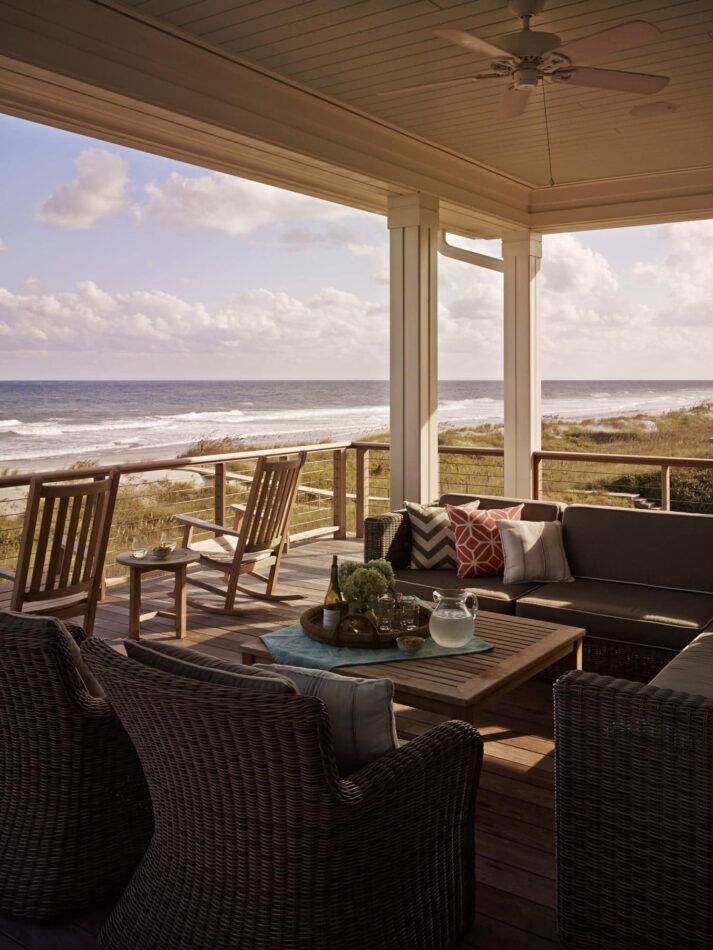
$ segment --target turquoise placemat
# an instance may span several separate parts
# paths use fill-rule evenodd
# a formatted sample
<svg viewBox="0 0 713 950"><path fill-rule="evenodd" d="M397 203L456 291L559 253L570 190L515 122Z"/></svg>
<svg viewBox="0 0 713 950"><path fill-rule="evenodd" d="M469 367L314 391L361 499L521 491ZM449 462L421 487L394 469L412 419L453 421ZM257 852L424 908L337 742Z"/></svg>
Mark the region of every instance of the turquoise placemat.
<svg viewBox="0 0 713 950"><path fill-rule="evenodd" d="M397 647L385 649L336 647L314 641L307 637L303 632L301 626L297 624L276 632L261 635L260 639L265 645L275 661L282 664L314 669L331 670L340 666L401 661L486 652L494 648L491 644L476 638L465 646L456 648L445 648L438 645L429 637L420 652L413 658L402 653Z"/></svg>

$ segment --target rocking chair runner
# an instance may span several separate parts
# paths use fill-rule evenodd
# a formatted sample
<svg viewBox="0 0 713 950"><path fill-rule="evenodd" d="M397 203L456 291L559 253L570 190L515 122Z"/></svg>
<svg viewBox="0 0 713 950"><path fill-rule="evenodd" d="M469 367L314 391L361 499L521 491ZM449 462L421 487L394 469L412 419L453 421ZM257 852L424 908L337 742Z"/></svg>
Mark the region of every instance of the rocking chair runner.
<svg viewBox="0 0 713 950"><path fill-rule="evenodd" d="M244 508L236 505L236 521L233 529L186 515L178 515L177 519L184 527L183 546L198 553L203 567L221 572L227 581L227 586L223 587L189 576L188 583L224 597L223 611L232 612L238 591L253 597L273 599L283 553L288 540L289 521L296 497L300 477L306 458L306 453L300 453L294 460L277 460L261 457L256 466L248 500ZM263 595L239 585L240 576L249 573L266 583L266 591ZM214 538L192 544L192 532L196 529L213 532ZM258 572L269 567L267 576Z"/></svg>
<svg viewBox="0 0 713 950"><path fill-rule="evenodd" d="M0 576L14 581L9 608L14 611L55 617L61 619L82 615L86 636L92 635L97 606L102 594L103 571L120 474L116 471L92 481L75 484L53 484L38 476L31 480L16 571L0 568Z"/></svg>

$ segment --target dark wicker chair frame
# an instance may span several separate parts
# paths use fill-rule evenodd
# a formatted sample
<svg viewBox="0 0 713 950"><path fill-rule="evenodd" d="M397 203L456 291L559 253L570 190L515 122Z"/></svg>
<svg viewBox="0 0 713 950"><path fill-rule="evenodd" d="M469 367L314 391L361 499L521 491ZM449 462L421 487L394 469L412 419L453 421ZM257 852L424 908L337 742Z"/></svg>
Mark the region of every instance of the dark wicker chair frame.
<svg viewBox="0 0 713 950"><path fill-rule="evenodd" d="M343 780L338 777L325 708L312 697L234 690L149 669L117 655L102 642L88 641L82 650L134 742L147 775L154 806L156 831L144 860L99 936L102 950L236 950L397 950L444 950L455 945L472 920L474 909L474 806L483 746L477 732L463 722L446 723Z"/></svg>
<svg viewBox="0 0 713 950"><path fill-rule="evenodd" d="M555 684L558 910L561 945L565 950L674 950L710 950L713 941L713 700L589 673L571 672Z"/></svg>
<svg viewBox="0 0 713 950"><path fill-rule="evenodd" d="M586 670L606 675L613 674L633 680L646 682L653 678L679 651L664 648L587 636L583 642L583 665ZM407 511L402 510L367 517L364 523L364 561L380 558L388 560L395 569L407 567L411 556L411 529ZM568 668L563 660L537 676L552 682ZM586 617L581 624L586 627Z"/></svg>
<svg viewBox="0 0 713 950"><path fill-rule="evenodd" d="M147 787L134 748L106 699L89 696L55 620L47 617L46 629L28 635L26 618L0 613L0 894L0 913L33 918L44 918L91 905L117 895L129 880L148 844L152 828L152 813ZM78 644L85 639L80 627L67 625Z"/></svg>

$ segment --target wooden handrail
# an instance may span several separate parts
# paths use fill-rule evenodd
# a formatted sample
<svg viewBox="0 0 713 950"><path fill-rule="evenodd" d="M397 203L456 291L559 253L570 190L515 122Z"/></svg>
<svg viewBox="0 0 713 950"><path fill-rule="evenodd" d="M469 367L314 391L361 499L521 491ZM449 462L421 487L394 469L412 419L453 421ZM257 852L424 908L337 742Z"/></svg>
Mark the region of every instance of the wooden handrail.
<svg viewBox="0 0 713 950"><path fill-rule="evenodd" d="M298 446L281 447L211 455L195 456L108 465L77 469L64 469L51 471L0 476L0 488L28 485L31 479L40 473L45 480L58 481L96 477L118 470L122 475L135 474L152 471L173 470L198 465L212 464L235 461L247 461L263 457L282 456L299 452L315 453L351 448L351 442L332 442Z"/></svg>
<svg viewBox="0 0 713 950"><path fill-rule="evenodd" d="M677 456L645 456L622 454L614 454L541 450L533 453L533 458L540 460L584 461L618 464L629 464L648 465L658 467L665 465L683 467L713 468L713 458L696 458Z"/></svg>

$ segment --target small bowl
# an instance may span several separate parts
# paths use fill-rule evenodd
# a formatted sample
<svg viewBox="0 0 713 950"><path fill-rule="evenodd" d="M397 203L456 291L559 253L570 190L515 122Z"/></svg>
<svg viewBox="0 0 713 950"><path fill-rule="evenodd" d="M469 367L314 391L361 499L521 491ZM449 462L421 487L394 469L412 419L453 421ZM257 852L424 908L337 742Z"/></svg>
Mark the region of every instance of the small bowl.
<svg viewBox="0 0 713 950"><path fill-rule="evenodd" d="M152 553L156 558L161 559L165 558L176 549L176 541L170 541L168 542L163 542L152 549Z"/></svg>
<svg viewBox="0 0 713 950"><path fill-rule="evenodd" d="M418 654L424 646L425 640L423 637L412 635L404 635L397 637L396 641L397 645L401 652L409 656L414 656Z"/></svg>

